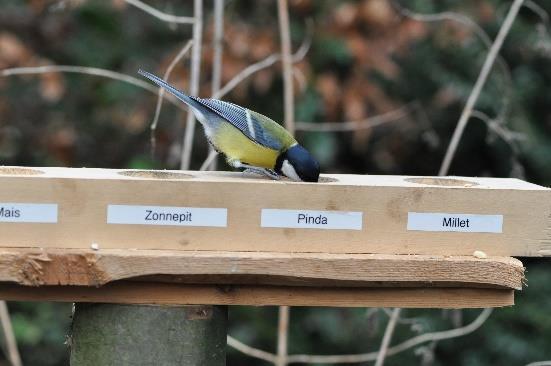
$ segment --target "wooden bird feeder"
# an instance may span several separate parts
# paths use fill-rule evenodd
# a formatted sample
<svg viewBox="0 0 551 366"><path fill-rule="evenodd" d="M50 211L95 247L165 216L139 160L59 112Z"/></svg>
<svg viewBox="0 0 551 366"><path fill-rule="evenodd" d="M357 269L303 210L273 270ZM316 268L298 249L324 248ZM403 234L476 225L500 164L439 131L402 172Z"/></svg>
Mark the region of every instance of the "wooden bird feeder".
<svg viewBox="0 0 551 366"><path fill-rule="evenodd" d="M514 304L514 290L521 290L523 282L523 264L510 256L551 256L551 190L515 179L352 175L324 175L318 184L276 181L246 176L240 173L47 168L1 167L0 177L0 299L11 300L97 302L141 304L291 305L444 308L495 307Z"/></svg>

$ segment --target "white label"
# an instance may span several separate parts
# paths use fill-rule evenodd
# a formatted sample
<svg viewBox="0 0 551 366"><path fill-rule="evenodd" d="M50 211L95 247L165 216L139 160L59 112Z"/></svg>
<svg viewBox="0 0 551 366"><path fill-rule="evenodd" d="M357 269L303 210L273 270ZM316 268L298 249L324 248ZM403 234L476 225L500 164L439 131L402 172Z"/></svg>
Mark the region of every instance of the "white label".
<svg viewBox="0 0 551 366"><path fill-rule="evenodd" d="M196 226L227 227L227 208L206 208L184 207L154 206L126 205L108 205L107 214L107 224L114 224L154 225L169 226Z"/></svg>
<svg viewBox="0 0 551 366"><path fill-rule="evenodd" d="M457 232L497 233L502 233L503 215L458 214L440 213L426 213L408 212L408 218L407 229L415 231Z"/></svg>
<svg viewBox="0 0 551 366"><path fill-rule="evenodd" d="M296 210L270 209L262 209L261 214L261 227L282 228L328 229L362 230L362 212L330 211Z"/></svg>
<svg viewBox="0 0 551 366"><path fill-rule="evenodd" d="M58 219L58 204L44 204L22 203L0 203L0 222L19 223L57 223Z"/></svg>

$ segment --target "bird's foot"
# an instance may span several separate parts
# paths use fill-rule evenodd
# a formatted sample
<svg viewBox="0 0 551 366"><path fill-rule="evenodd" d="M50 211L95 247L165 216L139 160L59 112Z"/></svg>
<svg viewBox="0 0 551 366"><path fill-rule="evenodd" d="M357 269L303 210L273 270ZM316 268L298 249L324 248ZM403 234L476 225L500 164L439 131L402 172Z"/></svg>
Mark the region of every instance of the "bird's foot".
<svg viewBox="0 0 551 366"><path fill-rule="evenodd" d="M277 174L274 170L265 168L258 167L243 163L238 160L232 160L228 161L229 165L235 168L242 168L246 169L242 172L245 174L252 174L263 175L268 177L274 180L278 180L281 178L279 174Z"/></svg>
<svg viewBox="0 0 551 366"><path fill-rule="evenodd" d="M246 169L242 172L245 174L254 174L266 176L274 180L279 180L280 176L274 171L270 169L254 167L246 167Z"/></svg>
<svg viewBox="0 0 551 366"><path fill-rule="evenodd" d="M279 180L280 176L272 170L263 168L246 168L243 172L243 174L253 174L257 175L266 176L274 180Z"/></svg>

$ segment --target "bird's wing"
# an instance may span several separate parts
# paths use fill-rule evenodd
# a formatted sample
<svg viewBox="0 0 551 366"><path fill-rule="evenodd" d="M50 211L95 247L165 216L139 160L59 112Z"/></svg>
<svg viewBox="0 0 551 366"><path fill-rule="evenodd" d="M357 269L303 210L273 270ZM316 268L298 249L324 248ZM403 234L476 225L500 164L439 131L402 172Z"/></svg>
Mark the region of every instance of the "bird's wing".
<svg viewBox="0 0 551 366"><path fill-rule="evenodd" d="M191 98L204 105L222 117L238 129L246 136L253 141L263 146L279 151L284 147L283 142L268 129L264 127L266 122L278 124L271 120L262 122L256 117L254 112L235 104L214 99L204 99L191 96Z"/></svg>

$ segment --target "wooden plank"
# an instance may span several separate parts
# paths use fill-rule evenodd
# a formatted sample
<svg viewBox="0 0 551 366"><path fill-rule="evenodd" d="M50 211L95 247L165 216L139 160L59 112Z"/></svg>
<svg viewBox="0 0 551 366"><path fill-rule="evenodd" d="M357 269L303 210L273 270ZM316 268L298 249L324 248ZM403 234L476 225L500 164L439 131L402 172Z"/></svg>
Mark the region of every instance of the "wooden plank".
<svg viewBox="0 0 551 366"><path fill-rule="evenodd" d="M386 255L380 254L275 253L263 252L191 252L179 251L102 249L97 251L73 249L4 249L0 250L0 282L11 282L32 286L57 285L98 286L118 280L135 279L162 282L233 284L346 287L484 287L522 289L524 267L520 261L510 257L492 257L481 259L471 256Z"/></svg>
<svg viewBox="0 0 551 366"><path fill-rule="evenodd" d="M95 169L0 167L0 203L35 203L58 204L58 220L57 224L0 222L0 247L88 248L93 244L103 249L129 248L192 251L236 251L412 254L443 255L470 255L478 249L492 256L542 256L551 253L551 189L514 179L445 177L364 176L356 175L324 175L321 183L299 183L246 177L240 173L205 172L129 171ZM106 224L107 206L112 204L220 208L228 209L227 227L206 227ZM361 230L334 230L260 227L261 209L313 210L358 212L362 214ZM424 213L467 214L503 216L503 232L436 232L407 230L409 212Z"/></svg>
<svg viewBox="0 0 551 366"><path fill-rule="evenodd" d="M347 307L391 307L414 308L477 308L510 306L514 304L514 291L503 289L437 288L310 288L275 286L235 286L223 287L212 285L195 285L160 283L143 283L119 281L98 288L77 286L43 286L34 288L30 292L28 287L11 284L0 284L0 300L31 301L98 302L137 304L191 305L197 304L238 305L264 306L269 305L316 306Z"/></svg>

